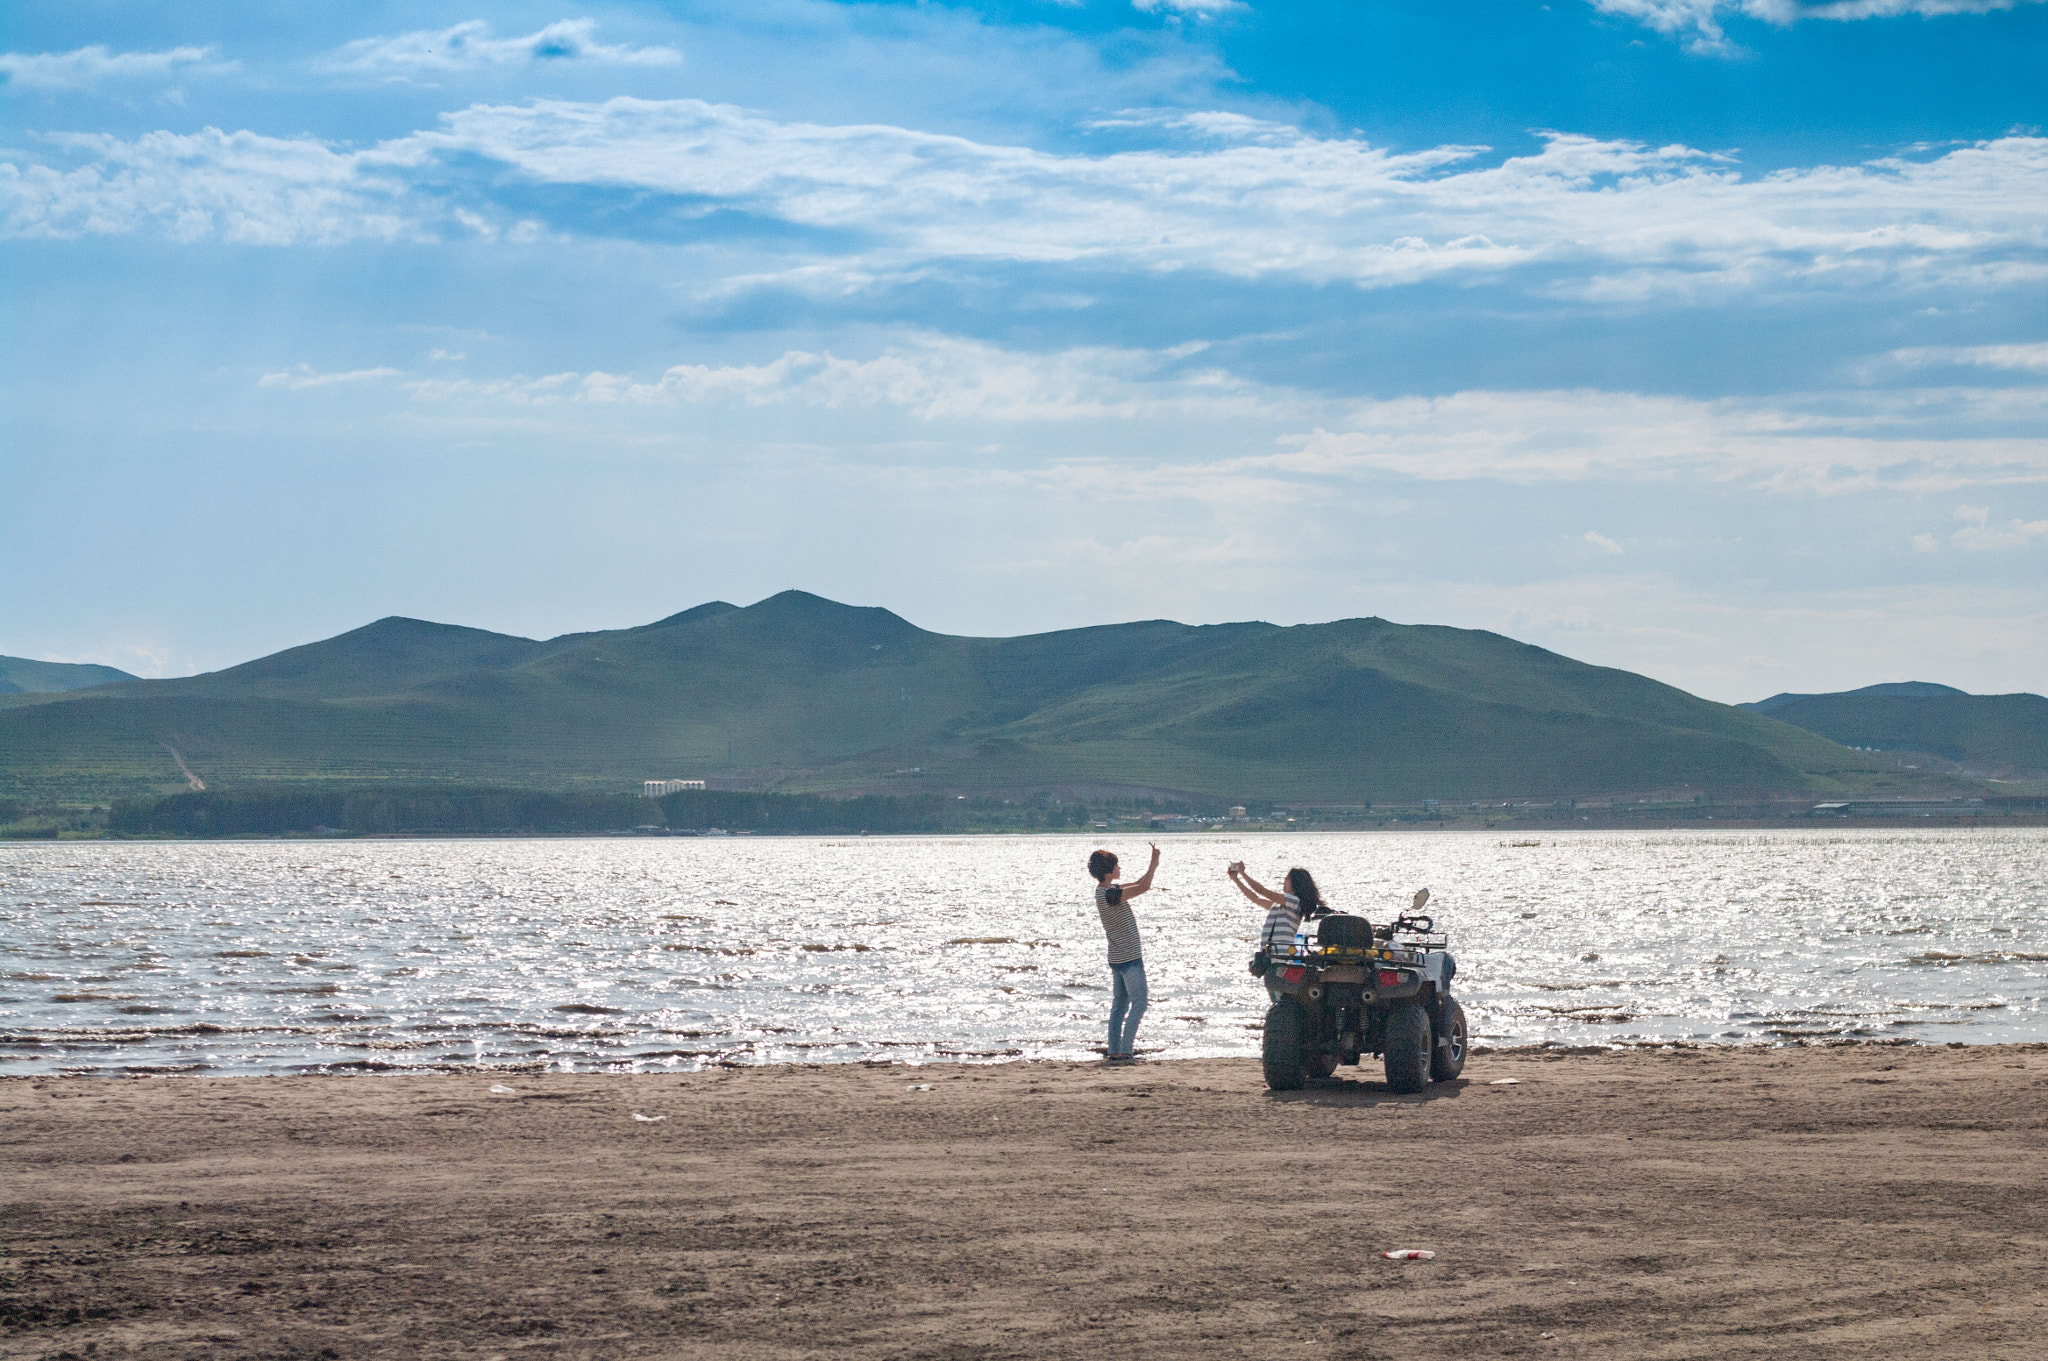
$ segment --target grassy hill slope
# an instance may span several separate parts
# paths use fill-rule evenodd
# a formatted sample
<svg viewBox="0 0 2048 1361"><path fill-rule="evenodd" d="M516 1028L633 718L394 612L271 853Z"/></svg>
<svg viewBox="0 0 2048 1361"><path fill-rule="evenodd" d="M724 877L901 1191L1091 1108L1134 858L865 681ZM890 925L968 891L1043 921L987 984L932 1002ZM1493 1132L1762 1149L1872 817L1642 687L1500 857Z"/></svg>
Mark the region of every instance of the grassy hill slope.
<svg viewBox="0 0 2048 1361"><path fill-rule="evenodd" d="M104 665L48 662L0 655L0 694L43 693L60 693L115 682L136 679L129 673Z"/></svg>
<svg viewBox="0 0 2048 1361"><path fill-rule="evenodd" d="M2033 694L1973 695L1941 687L1876 686L1837 694L1774 697L1768 716L1847 745L1895 752L1932 754L1989 775L2040 775L2048 770L2048 698Z"/></svg>
<svg viewBox="0 0 2048 1361"><path fill-rule="evenodd" d="M1859 698L1885 696L1965 696L1968 692L1944 685L1928 682L1895 682L1877 684L1846 692L1837 692L1831 695L1782 692L1761 701L1742 703L1735 706L1749 711L1770 714L1794 702L1820 698Z"/></svg>
<svg viewBox="0 0 2048 1361"><path fill-rule="evenodd" d="M891 614L788 591L744 609L717 602L641 627L537 641L397 618L205 677L128 683L77 695L0 699L0 775L18 792L144 793L176 777L167 743L212 784L257 779L460 779L561 787L610 785L664 776L723 778L790 789L992 790L1099 784L1160 787L1234 797L1349 801L1590 793L1679 785L1867 792L1899 778L1891 764L1773 719L1709 702L1634 674L1587 665L1489 633L1361 619L1292 627L1255 623L1195 627L1158 620L1001 640L930 634Z"/></svg>

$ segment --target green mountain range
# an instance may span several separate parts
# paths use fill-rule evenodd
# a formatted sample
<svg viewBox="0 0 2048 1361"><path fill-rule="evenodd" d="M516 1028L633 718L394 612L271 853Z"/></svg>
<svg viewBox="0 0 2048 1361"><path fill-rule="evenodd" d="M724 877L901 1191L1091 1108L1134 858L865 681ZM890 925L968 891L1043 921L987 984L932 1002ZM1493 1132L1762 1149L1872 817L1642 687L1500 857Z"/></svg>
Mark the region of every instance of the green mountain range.
<svg viewBox="0 0 2048 1361"><path fill-rule="evenodd" d="M1879 684L1851 691L1827 694L1781 694L1739 707L1815 732L1839 743L1909 756L1931 755L1968 771L1997 778L2048 778L2048 698L2034 694L1974 695L1951 687L1925 682Z"/></svg>
<svg viewBox="0 0 2048 1361"><path fill-rule="evenodd" d="M41 797L108 798L182 787L177 757L213 788L260 780L457 780L547 788L628 789L649 778L707 778L716 786L883 792L1182 791L1218 797L1343 802L1570 795L1689 787L1846 793L1902 792L1913 775L1774 718L1710 702L1629 672L1591 666L1490 633L1356 618L1318 625L1132 623L1013 638L968 638L925 632L885 609L851 607L792 590L745 608L712 602L642 627L537 641L399 617L211 674L176 680L133 680L60 694L0 696L0 791Z"/></svg>
<svg viewBox="0 0 2048 1361"><path fill-rule="evenodd" d="M113 682L137 679L130 673L104 665L50 662L0 655L0 694L66 692Z"/></svg>

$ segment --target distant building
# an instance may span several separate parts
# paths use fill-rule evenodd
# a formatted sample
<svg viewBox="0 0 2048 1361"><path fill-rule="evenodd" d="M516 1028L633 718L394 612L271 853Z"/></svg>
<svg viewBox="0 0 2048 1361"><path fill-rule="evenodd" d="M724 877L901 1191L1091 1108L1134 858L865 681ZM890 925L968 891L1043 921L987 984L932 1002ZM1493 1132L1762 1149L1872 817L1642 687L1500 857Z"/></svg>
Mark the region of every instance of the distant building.
<svg viewBox="0 0 2048 1361"><path fill-rule="evenodd" d="M1228 816L1233 819L1244 819L1247 815L1247 810L1245 806L1231 806L1228 810Z"/></svg>
<svg viewBox="0 0 2048 1361"><path fill-rule="evenodd" d="M1810 811L1811 816L1889 815L1896 816L1929 816L1945 813L1982 813L1985 801L1980 798L1969 799L1893 798L1889 799L1855 799L1815 804Z"/></svg>
<svg viewBox="0 0 2048 1361"><path fill-rule="evenodd" d="M643 781L643 798L658 798L669 794L691 790L704 790L706 786L705 781L700 779L692 780L672 779Z"/></svg>

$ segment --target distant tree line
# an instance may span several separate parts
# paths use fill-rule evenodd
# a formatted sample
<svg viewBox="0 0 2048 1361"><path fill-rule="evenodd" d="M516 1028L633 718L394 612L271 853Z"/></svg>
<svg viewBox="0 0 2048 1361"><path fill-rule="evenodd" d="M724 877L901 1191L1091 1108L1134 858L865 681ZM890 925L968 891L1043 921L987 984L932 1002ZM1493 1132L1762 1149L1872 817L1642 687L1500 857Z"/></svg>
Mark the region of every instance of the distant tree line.
<svg viewBox="0 0 2048 1361"><path fill-rule="evenodd" d="M626 830L650 825L677 829L829 834L942 831L966 826L966 810L939 796L829 798L820 796L690 790L653 801L630 795L550 792L490 787L386 787L366 788L257 787L181 793L162 798L118 801L108 816L108 830L119 834L206 837L332 832L365 834L423 832L484 833L578 833Z"/></svg>
<svg viewBox="0 0 2048 1361"><path fill-rule="evenodd" d="M557 793L501 788L423 786L327 789L287 786L185 792L158 799L116 801L107 820L110 832L191 836L273 835L327 830L360 833L441 832L581 832L623 829L655 820L646 801L627 795Z"/></svg>
<svg viewBox="0 0 2048 1361"><path fill-rule="evenodd" d="M480 786L347 786L259 785L118 801L107 814L106 829L114 834L195 837L258 836L334 832L361 834L442 833L592 833L652 826L680 831L717 829L772 834L922 833L973 830L1016 831L1087 829L1100 817L1129 832L1131 816L1147 810L1199 811L1189 805L1121 799L1062 804L1041 793L1028 799L962 798L938 794L837 798L824 795L688 789L653 800L625 794L558 792Z"/></svg>
<svg viewBox="0 0 2048 1361"><path fill-rule="evenodd" d="M866 795L842 799L810 794L789 795L732 791L686 790L658 799L668 827L679 829L711 829L827 834L928 832L961 829L967 825L966 809L951 806L959 801L936 795L898 796Z"/></svg>

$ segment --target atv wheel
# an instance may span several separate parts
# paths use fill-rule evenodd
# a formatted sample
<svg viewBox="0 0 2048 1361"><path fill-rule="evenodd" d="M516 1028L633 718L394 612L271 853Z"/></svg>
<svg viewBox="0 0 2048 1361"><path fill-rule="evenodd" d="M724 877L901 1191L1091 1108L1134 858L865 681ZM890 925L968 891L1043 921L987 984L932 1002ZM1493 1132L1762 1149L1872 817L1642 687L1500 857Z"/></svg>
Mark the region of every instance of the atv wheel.
<svg viewBox="0 0 2048 1361"><path fill-rule="evenodd" d="M1307 1037L1309 1028L1307 1015L1292 998L1283 997L1272 1005L1266 1016L1262 1044L1262 1064L1264 1077L1269 1089L1277 1091L1299 1090L1305 1085L1308 1075Z"/></svg>
<svg viewBox="0 0 2048 1361"><path fill-rule="evenodd" d="M1460 1004L1454 999L1445 999L1442 1008L1442 1026L1432 1053L1430 1075L1435 1082L1447 1082L1461 1075L1467 1051L1467 1029L1465 1017Z"/></svg>
<svg viewBox="0 0 2048 1361"><path fill-rule="evenodd" d="M1334 1049L1319 1048L1305 1056L1308 1075L1318 1080L1328 1079L1335 1073L1341 1058Z"/></svg>
<svg viewBox="0 0 2048 1361"><path fill-rule="evenodd" d="M1431 1062L1431 1028L1427 1013L1418 1002L1406 1001L1394 1004L1387 1015L1384 1034L1384 1058L1386 1078L1390 1090L1397 1094L1413 1094L1425 1090L1430 1080Z"/></svg>

